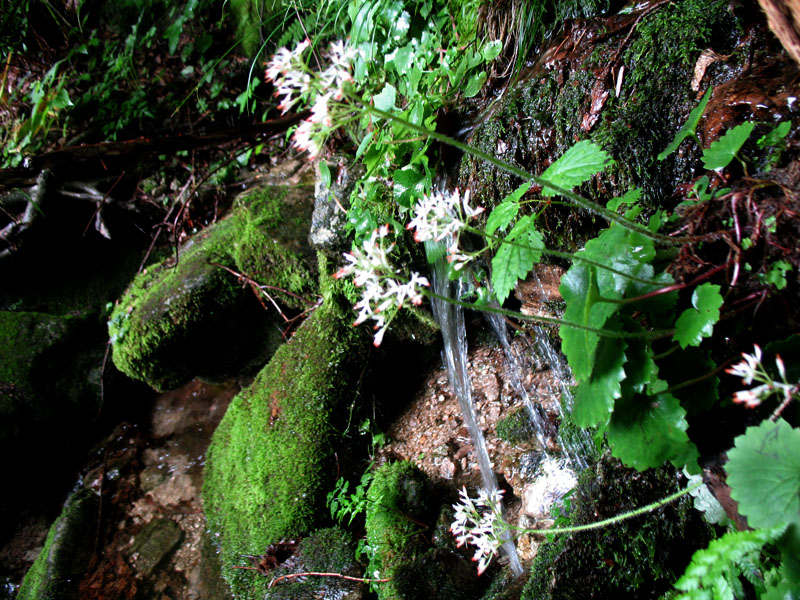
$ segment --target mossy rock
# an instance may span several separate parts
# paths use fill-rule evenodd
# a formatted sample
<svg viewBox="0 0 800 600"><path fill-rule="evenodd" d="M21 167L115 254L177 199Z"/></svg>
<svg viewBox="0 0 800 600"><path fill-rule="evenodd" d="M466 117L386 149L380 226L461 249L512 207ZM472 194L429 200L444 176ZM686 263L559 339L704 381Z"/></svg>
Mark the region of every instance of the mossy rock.
<svg viewBox="0 0 800 600"><path fill-rule="evenodd" d="M61 514L51 527L42 550L24 578L16 597L20 600L68 600L79 598L78 586L87 569L94 550L100 501L99 497L92 489L82 488L68 499Z"/></svg>
<svg viewBox="0 0 800 600"><path fill-rule="evenodd" d="M373 552L367 571L370 575L393 579L395 571L401 564L412 562L425 551L426 546L420 535L426 528L423 524L430 516L432 505L432 488L425 474L410 461L383 464L377 471L367 493L368 501L366 519L367 543ZM378 598L385 599L402 597L393 580L378 587Z"/></svg>
<svg viewBox="0 0 800 600"><path fill-rule="evenodd" d="M142 381L159 391L176 388L197 376L213 380L227 376L255 353L272 330L266 327L266 314L249 289L243 289L236 277L218 265L235 268L230 251L236 239L236 223L231 219L226 219L207 228L182 247L177 260L172 256L147 269L136 277L114 309L109 322L114 364L131 378Z"/></svg>
<svg viewBox="0 0 800 600"><path fill-rule="evenodd" d="M706 546L712 537L710 529L692 505L691 497L685 496L678 500L646 514L603 528L560 537L544 543L539 549L531 570L530 578L523 591L522 600L554 600L622 598L661 598L683 572L695 550ZM571 500L569 515L571 525L582 525L613 517L650 504L679 490L681 483L671 467L641 472L623 467L616 459L605 458L600 463L583 471Z"/></svg>
<svg viewBox="0 0 800 600"><path fill-rule="evenodd" d="M0 443L11 439L33 424L52 424L65 418L82 419L88 418L96 413L99 401L99 370L103 355L85 343L87 337L91 337L91 323L79 317L30 312L0 311L0 339L4 340L0 352L0 415L2 422L0 429Z"/></svg>
<svg viewBox="0 0 800 600"><path fill-rule="evenodd" d="M271 574L271 578L293 573L309 572L324 573L334 573L352 577L363 577L363 565L358 564L355 558L356 543L351 533L338 527L331 527L318 530L300 541L297 551L297 560L288 559L285 563L293 563L292 568L280 567ZM366 585L358 582L332 577L308 577L304 579L295 579L282 585L277 585L269 589L263 600L315 600L321 598L336 598L342 600L360 600L366 593Z"/></svg>
<svg viewBox="0 0 800 600"><path fill-rule="evenodd" d="M290 341L281 347L251 385L234 398L214 435L207 454L203 498L208 525L221 550L223 573L234 593L241 598L261 598L268 582L251 572L232 568L241 564L241 554L261 554L270 543L305 534L319 526L326 517L325 495L333 486L336 470L334 451L347 419L346 406L353 401L357 378L363 368L364 352L370 343L358 328L352 327L352 308L343 299L333 283L328 283L323 304L310 315Z"/></svg>
<svg viewBox="0 0 800 600"><path fill-rule="evenodd" d="M311 222L311 212L313 208L313 188L309 185L292 186L268 186L251 190L237 198L233 218L236 224L237 233L232 252L237 270L262 285L269 286L268 291L275 300L284 306L295 309L309 308L298 296L312 301L317 292L315 256L310 252L306 241Z"/></svg>
<svg viewBox="0 0 800 600"><path fill-rule="evenodd" d="M393 585L397 591L398 597L404 600L467 600L480 598L482 587L475 565L458 554L442 548L435 548L427 551L416 559L399 565L394 571L394 580Z"/></svg>
<svg viewBox="0 0 800 600"><path fill-rule="evenodd" d="M736 48L739 25L726 0L681 0L658 7L634 25L612 33L606 31L609 24L603 20L590 20L575 26L585 30L584 40L546 71L534 78L523 79L507 93L493 116L476 127L471 143L482 150L538 175L578 140L590 139L610 153L615 162L602 175L575 190L601 204L638 186L643 191L642 203L647 209L668 208L676 186L691 180L702 149L695 144L661 162L655 159L679 129L697 102L698 93L690 89L694 67L701 52L709 47L721 54L730 54ZM606 225L583 211L551 205L538 216L537 224L546 234L549 248L575 251L598 226ZM491 207L520 185L523 181L481 159L465 155L460 166L461 185L470 187L476 202ZM598 92L597 74L618 58L618 69L625 69L619 96L610 84ZM734 75L716 72L719 67L711 66L708 77L715 85ZM601 91L610 92L598 113L590 113ZM599 1L595 9L604 10ZM629 32L632 36L621 46Z"/></svg>

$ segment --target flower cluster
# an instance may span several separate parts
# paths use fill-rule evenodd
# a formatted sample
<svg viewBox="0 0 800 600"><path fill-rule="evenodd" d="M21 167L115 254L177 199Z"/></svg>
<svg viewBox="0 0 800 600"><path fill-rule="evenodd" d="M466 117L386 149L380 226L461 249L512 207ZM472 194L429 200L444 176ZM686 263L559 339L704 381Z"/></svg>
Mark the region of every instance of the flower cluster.
<svg viewBox="0 0 800 600"><path fill-rule="evenodd" d="M302 99L311 104L311 116L302 122L295 131L293 138L296 147L309 153L309 157L313 159L319 154L326 136L333 124L333 119L330 112L331 100L342 100L345 84L352 80L351 64L356 52L341 41L334 42L324 57L330 65L320 73L312 73L303 60L304 51L311 45L308 39L297 44L293 51L281 47L274 55L272 59L267 65L266 79L273 81L276 90L274 95L283 97L278 107L284 114Z"/></svg>
<svg viewBox="0 0 800 600"><path fill-rule="evenodd" d="M464 229L468 220L483 212L483 207L471 208L469 204L469 189L461 196L457 188L454 192L434 193L429 196L424 196L417 204L414 211L414 218L408 223L407 228L415 230L414 239L418 242L448 240L448 261L452 263L455 270L460 270L473 259L473 255L461 251L458 244L460 232Z"/></svg>
<svg viewBox="0 0 800 600"><path fill-rule="evenodd" d="M743 361L725 370L729 374L742 377L743 384L749 386L755 381L761 384L753 388L736 392L733 398L734 402L744 404L749 408L757 407L765 400L774 393L781 393L784 397L784 403L788 403L798 390L798 384L789 384L786 378L785 365L778 354L775 358L775 364L782 381L777 381L769 375L762 363L762 351L758 345L754 345L754 351L752 355L743 352Z"/></svg>
<svg viewBox="0 0 800 600"><path fill-rule="evenodd" d="M502 533L508 528L502 518L501 505L503 491L496 489L488 493L484 489L480 492L478 498L472 501L465 488L459 491L460 502L453 505L455 512L455 519L451 526L451 531L456 537L457 545L469 544L477 547L473 560L478 562L478 573L482 574L502 544Z"/></svg>
<svg viewBox="0 0 800 600"><path fill-rule="evenodd" d="M429 280L415 272L411 272L411 279L405 283L400 283L396 278L398 272L389 264L388 255L394 246L393 242L385 248L383 240L391 233L388 225L384 225L374 231L369 239L364 242L362 248L356 248L350 253L344 253L347 264L333 276L339 278L352 275L356 286L363 287L362 298L355 306L359 314L353 325L358 325L369 319L375 321L374 328L377 332L374 337L374 345L379 347L392 316L389 309L393 307L401 308L406 300L410 300L413 305L421 304L423 297L420 288L429 286Z"/></svg>

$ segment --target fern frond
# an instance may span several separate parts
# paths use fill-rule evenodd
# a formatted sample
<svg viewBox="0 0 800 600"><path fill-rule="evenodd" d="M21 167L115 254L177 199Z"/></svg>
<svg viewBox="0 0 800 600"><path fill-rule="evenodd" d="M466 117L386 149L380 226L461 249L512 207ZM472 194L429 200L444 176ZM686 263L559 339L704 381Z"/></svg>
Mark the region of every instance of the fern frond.
<svg viewBox="0 0 800 600"><path fill-rule="evenodd" d="M764 546L774 542L783 535L788 525L784 524L773 528L767 528L751 531L730 532L710 543L707 549L696 551L683 576L673 586L684 593L676 597L681 600L733 600L735 592L740 589L739 575L743 575L753 582L755 567L760 564L759 556Z"/></svg>

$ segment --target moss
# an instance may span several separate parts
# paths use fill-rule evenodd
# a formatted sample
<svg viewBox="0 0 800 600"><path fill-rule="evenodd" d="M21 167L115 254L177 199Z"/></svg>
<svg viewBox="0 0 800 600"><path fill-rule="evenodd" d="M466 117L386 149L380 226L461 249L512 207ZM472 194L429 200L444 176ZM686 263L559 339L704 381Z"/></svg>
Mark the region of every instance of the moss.
<svg viewBox="0 0 800 600"><path fill-rule="evenodd" d="M687 565L694 551L707 543L711 537L709 528L692 506L692 498L685 497L649 513L605 528L557 538L542 545L533 564L529 581L523 592L522 599L658 598L668 590ZM623 467L615 460L605 459L594 467L584 470L572 498L569 516L572 525L585 524L612 517L656 501L678 490L681 485L672 468L665 468L640 473Z"/></svg>
<svg viewBox="0 0 800 600"><path fill-rule="evenodd" d="M310 202L299 202L297 198L292 199L290 195L305 194L306 188L288 188L283 185L256 189L238 199L234 217L237 233L233 248L233 255L237 269L262 285L270 286L269 293L281 304L296 309L307 308L306 304L295 296L313 297L315 293L315 279L307 262L309 257L300 254L300 247L304 246L310 220Z"/></svg>
<svg viewBox="0 0 800 600"><path fill-rule="evenodd" d="M534 439L536 434L535 427L530 418L527 409L521 407L496 423L496 434L501 439L513 445L518 445Z"/></svg>
<svg viewBox="0 0 800 600"><path fill-rule="evenodd" d="M668 205L676 184L691 180L700 150L696 148L682 156L674 155L660 163L654 158L667 145L696 102L690 87L694 65L702 49L710 47L722 54L730 53L735 45L738 25L725 0L683 0L664 4L637 23L626 46L617 54L629 30L624 29L576 47L549 70L517 84L506 96L493 116L476 129L472 141L477 147L537 175L579 139L592 139L612 155L616 163L597 180L587 183L577 191L601 204L636 187L644 189L643 203L649 210ZM543 212L538 222L549 248L571 250L581 246L584 239L595 231L594 218L580 210L552 205ZM490 208L518 186L522 181L483 161L467 156L461 161L460 174L461 184L471 188L476 199ZM618 57L625 69L619 98L607 83L609 94L595 124L588 133L582 126L584 116L590 112L598 73ZM589 21L580 25L592 34L602 30L603 22Z"/></svg>
<svg viewBox="0 0 800 600"><path fill-rule="evenodd" d="M234 267L229 251L233 244L236 229L234 221L227 219L206 229L182 248L177 261L171 256L138 275L113 310L109 323L114 363L122 372L159 390L174 388L197 376L213 378L222 376L251 352L261 336L264 314L249 290L243 290L234 276L211 262Z"/></svg>
<svg viewBox="0 0 800 600"><path fill-rule="evenodd" d="M401 563L414 561L425 549L419 534L426 529L422 523L430 511L430 485L424 474L410 461L383 464L376 472L367 494L368 500L366 520L367 542L373 554L366 572L373 574L378 571L381 578L393 579L395 570ZM399 593L393 581L379 585L378 597L382 599L397 598Z"/></svg>
<svg viewBox="0 0 800 600"><path fill-rule="evenodd" d="M344 409L356 392L352 384L362 367L362 350L369 342L361 337L359 329L351 326L351 308L342 299L333 280L326 276L323 288L324 302L300 327L292 340L280 348L250 386L235 397L214 435L208 451L203 490L203 501L209 526L220 545L223 573L238 598L260 598L267 582L249 572L232 569L241 562L241 554L260 554L270 543L311 532L325 517L325 492L332 488L336 472L334 448L347 413Z"/></svg>
<svg viewBox="0 0 800 600"><path fill-rule="evenodd" d="M94 372L102 361L102 351L90 346L97 339L90 322L80 317L53 315L43 313L0 311L0 337L4 342L0 350L0 415L2 422L0 429L0 442L12 438L31 426L39 427L44 424L63 423L62 419L67 418L77 423L95 413L99 399L99 389Z"/></svg>
<svg viewBox="0 0 800 600"><path fill-rule="evenodd" d="M466 600L479 598L481 594L481 583L474 565L457 554L442 548L435 548L427 551L415 560L400 564L394 571L394 586L400 598L404 600Z"/></svg>
<svg viewBox="0 0 800 600"><path fill-rule="evenodd" d="M94 548L97 516L99 509L99 498L91 489L82 489L71 496L65 505L61 514L51 527L42 550L24 578L16 597L20 600L70 600L78 597L78 585L88 567Z"/></svg>

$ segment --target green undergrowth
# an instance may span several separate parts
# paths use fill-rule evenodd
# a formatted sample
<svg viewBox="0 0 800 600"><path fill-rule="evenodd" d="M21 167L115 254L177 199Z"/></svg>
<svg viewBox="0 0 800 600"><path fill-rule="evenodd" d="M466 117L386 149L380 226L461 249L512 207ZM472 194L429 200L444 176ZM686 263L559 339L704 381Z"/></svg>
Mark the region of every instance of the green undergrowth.
<svg viewBox="0 0 800 600"><path fill-rule="evenodd" d="M241 564L241 554L260 554L270 544L290 537L304 535L326 521L325 494L333 486L336 470L334 449L346 423L348 405L357 391L344 383L354 381L362 364L365 341L360 330L353 327L349 305L343 301L337 285L329 282L322 288L325 300L305 321L291 340L280 348L252 383L234 399L215 433L207 455L203 494L204 508L209 527L220 550L224 577L239 598L261 598L268 581L254 573L232 568Z"/></svg>

